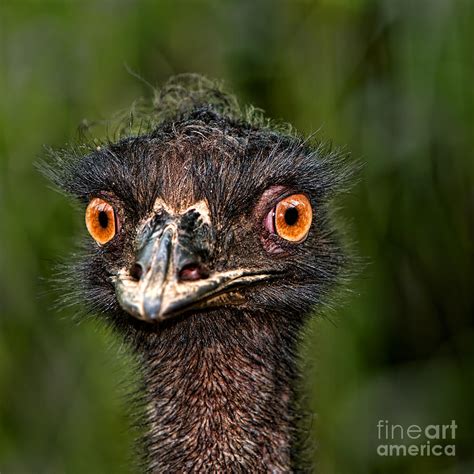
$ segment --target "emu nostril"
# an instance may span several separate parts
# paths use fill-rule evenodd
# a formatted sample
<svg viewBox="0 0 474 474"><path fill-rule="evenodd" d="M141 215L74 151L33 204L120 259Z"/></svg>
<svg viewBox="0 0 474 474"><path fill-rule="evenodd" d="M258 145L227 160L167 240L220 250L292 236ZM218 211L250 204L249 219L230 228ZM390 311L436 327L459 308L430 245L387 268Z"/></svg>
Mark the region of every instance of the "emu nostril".
<svg viewBox="0 0 474 474"><path fill-rule="evenodd" d="M139 263L134 263L131 267L129 271L130 275L133 279L137 281L140 280L143 274L143 268L141 264Z"/></svg>
<svg viewBox="0 0 474 474"><path fill-rule="evenodd" d="M179 272L178 277L181 281L194 281L207 278L209 275L208 271L202 267L196 264L188 264L183 267Z"/></svg>

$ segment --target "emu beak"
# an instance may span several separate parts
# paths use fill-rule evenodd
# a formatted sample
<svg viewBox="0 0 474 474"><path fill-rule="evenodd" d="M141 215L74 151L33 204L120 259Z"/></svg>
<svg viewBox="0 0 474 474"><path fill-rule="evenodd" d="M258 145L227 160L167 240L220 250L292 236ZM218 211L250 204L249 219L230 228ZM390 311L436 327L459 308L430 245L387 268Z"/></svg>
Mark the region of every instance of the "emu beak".
<svg viewBox="0 0 474 474"><path fill-rule="evenodd" d="M115 278L116 294L121 307L134 317L147 322L160 322L192 310L241 303L244 299L237 289L268 279L271 275L267 273L261 273L245 269L240 269L209 274L197 265L190 266L188 262L193 262L193 257L186 248L182 247L177 240L175 228L169 226L163 231L149 239L139 252L137 261L132 269L121 269Z"/></svg>

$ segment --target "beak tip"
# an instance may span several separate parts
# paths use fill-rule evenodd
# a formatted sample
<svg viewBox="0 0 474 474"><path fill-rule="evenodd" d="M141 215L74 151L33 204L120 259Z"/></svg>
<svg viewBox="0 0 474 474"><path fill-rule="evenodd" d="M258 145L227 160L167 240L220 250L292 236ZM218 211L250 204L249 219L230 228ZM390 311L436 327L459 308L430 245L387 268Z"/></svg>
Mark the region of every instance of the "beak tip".
<svg viewBox="0 0 474 474"><path fill-rule="evenodd" d="M153 322L157 322L162 321L163 317L161 309L162 309L161 300L154 300L150 301L145 300L143 307L143 317L146 321Z"/></svg>

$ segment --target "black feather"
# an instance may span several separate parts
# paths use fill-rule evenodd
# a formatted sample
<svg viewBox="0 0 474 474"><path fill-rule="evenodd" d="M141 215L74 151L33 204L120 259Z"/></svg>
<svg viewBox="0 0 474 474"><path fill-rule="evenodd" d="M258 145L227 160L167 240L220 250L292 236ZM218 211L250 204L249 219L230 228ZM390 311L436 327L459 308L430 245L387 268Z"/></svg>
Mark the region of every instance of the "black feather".
<svg viewBox="0 0 474 474"><path fill-rule="evenodd" d="M75 264L70 264L68 270L77 299L87 303L91 312L112 322L141 358L146 386L144 398L149 407L148 432L145 443L147 468L151 471L201 471L209 469L255 472L263 470L287 470L295 460L295 394L297 345L303 325L316 306L324 302L330 290L347 273L348 259L330 217L330 200L353 185L357 169L345 155L327 145L300 137L287 126L267 120L259 110L240 107L234 97L224 93L220 86L197 75L174 78L155 96L152 106L137 104L132 114L118 120L113 138L104 142L81 143L73 149L51 152L51 158L42 167L44 173L59 189L86 205L92 197L103 197L115 206L121 221L120 234L104 247L98 247L91 239ZM202 199L209 204L214 231L208 253L203 256L210 271L271 266L285 277L244 291L245 304L194 313L160 325L148 325L132 318L119 307L111 278L119 269L134 262L134 243L140 223L151 212L157 197L175 207L189 206ZM291 245L266 234L262 226L263 218L275 204L275 199L264 199L266 191L275 188L290 193L305 193L310 199L314 214L310 234L303 244ZM267 251L278 245L278 255Z"/></svg>

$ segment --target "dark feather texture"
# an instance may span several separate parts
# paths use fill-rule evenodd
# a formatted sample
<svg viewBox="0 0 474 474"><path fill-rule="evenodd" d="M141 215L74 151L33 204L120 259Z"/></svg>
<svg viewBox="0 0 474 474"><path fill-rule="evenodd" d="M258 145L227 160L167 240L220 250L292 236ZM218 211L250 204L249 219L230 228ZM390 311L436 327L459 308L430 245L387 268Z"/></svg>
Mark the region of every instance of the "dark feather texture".
<svg viewBox="0 0 474 474"><path fill-rule="evenodd" d="M74 293L88 304L92 312L110 321L127 340L140 359L145 383L144 398L147 404L148 428L144 443L147 468L154 472L197 471L284 472L294 468L296 353L301 328L315 306L322 301L347 268L347 259L329 217L329 203L334 196L352 185L355 170L344 156L324 145L305 140L291 133L289 127L271 124L258 110L240 108L233 97L225 94L217 84L195 76L173 78L156 96L152 108L137 106L133 119L119 124L116 140L53 153L53 160L44 166L44 172L59 188L85 205L94 197L101 197L113 205L120 220L119 234L109 243L99 248L91 238L76 264L70 266L69 274L74 283ZM117 302L113 279L119 270L134 265L137 233L144 220L152 214L157 198L173 209L185 209L203 200L209 208L212 226L199 238L206 241L199 257L211 273L237 269L270 269L278 276L252 287L239 289L239 305L222 303L220 307L185 314L165 323L151 325L132 318ZM301 245L289 243L268 232L262 222L281 196L302 192L311 200L314 216L308 238ZM186 246L193 247L193 236Z"/></svg>

